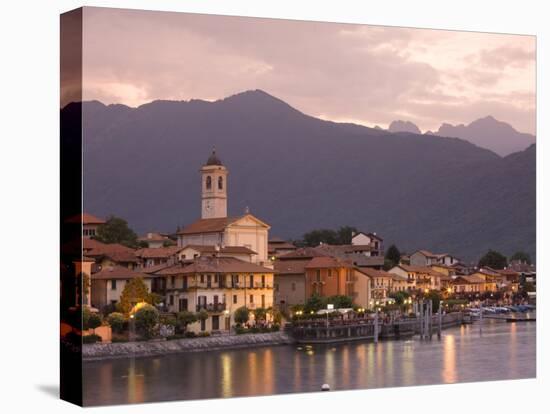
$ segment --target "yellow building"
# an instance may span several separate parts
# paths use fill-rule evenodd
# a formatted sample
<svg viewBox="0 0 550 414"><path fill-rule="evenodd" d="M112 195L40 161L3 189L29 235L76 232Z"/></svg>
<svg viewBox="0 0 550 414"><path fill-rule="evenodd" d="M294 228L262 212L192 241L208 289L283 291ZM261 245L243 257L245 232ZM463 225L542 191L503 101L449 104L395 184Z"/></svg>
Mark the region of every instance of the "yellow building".
<svg viewBox="0 0 550 414"><path fill-rule="evenodd" d="M273 305L273 269L260 266L256 264L229 257L221 257L203 256L195 259L189 264L183 263L170 266L155 273L156 278L164 278L166 304L169 312L179 312L183 311L196 312L204 310L208 313L208 318L204 321L188 326L191 331L229 331L234 324L234 313L236 309L245 306L252 312L258 308L270 309Z"/></svg>

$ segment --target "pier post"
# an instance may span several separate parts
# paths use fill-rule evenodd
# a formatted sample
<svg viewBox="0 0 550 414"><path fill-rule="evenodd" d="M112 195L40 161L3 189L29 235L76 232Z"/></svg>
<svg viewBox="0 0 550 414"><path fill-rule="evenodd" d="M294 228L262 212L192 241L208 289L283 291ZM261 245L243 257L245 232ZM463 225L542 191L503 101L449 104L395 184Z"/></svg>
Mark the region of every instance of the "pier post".
<svg viewBox="0 0 550 414"><path fill-rule="evenodd" d="M374 335L374 340L376 344L378 342L379 332L379 318L378 309L375 314L375 318Z"/></svg>
<svg viewBox="0 0 550 414"><path fill-rule="evenodd" d="M479 310L479 328L480 334L482 333L483 315L483 310L481 301L480 299Z"/></svg>
<svg viewBox="0 0 550 414"><path fill-rule="evenodd" d="M442 304L441 301L438 310L438 340L442 339L441 338L442 330Z"/></svg>

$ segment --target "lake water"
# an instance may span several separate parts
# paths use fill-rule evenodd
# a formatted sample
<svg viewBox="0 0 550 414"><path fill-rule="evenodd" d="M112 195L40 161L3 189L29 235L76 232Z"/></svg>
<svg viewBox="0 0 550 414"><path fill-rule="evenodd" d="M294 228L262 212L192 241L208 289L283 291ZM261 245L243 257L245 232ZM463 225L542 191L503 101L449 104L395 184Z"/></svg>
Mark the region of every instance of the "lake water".
<svg viewBox="0 0 550 414"><path fill-rule="evenodd" d="M466 325L444 331L441 340L421 341L417 339L374 343L370 342L353 342L335 345L295 346L281 346L247 349L177 354L158 357L86 362L83 368L85 405L104 405L161 401L279 394L284 393L320 391L321 384L330 384L332 390L360 389L495 380L530 378L536 376L536 324L531 322L517 324L486 320L481 334L478 325Z"/></svg>

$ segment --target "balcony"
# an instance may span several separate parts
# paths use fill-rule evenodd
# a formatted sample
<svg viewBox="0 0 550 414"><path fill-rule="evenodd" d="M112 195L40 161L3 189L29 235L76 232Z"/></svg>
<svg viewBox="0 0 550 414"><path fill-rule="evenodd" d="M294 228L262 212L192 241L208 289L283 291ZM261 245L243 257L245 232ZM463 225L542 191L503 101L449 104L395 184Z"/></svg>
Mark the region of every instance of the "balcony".
<svg viewBox="0 0 550 414"><path fill-rule="evenodd" d="M196 307L196 311L198 312L202 310L206 310L207 312L218 313L222 312L226 310L226 304L224 303L210 303L208 304L198 304Z"/></svg>

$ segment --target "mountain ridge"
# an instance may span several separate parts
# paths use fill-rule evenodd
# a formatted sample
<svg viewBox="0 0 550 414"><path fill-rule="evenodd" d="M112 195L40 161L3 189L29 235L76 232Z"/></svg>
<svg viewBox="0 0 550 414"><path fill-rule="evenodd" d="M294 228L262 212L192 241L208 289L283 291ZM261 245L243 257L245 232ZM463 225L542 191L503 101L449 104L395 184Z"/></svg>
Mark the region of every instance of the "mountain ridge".
<svg viewBox="0 0 550 414"><path fill-rule="evenodd" d="M252 212L272 225L272 233L288 238L297 238L313 228L353 225L362 230L379 232L389 243L396 242L401 249L409 251L419 248L450 252L468 259L474 259L491 247L510 254L517 250L527 250L534 258L534 149L516 157L504 158L461 139L403 133L394 133L354 124L342 124L318 119L302 113L280 100L254 92L243 96L239 94L218 101L156 101L137 108L88 105L84 102L84 198L86 210L99 215L115 214L126 218L139 233L154 230L168 231L199 218L200 195L199 170L214 145L229 172L229 214L239 214L248 205Z"/></svg>

